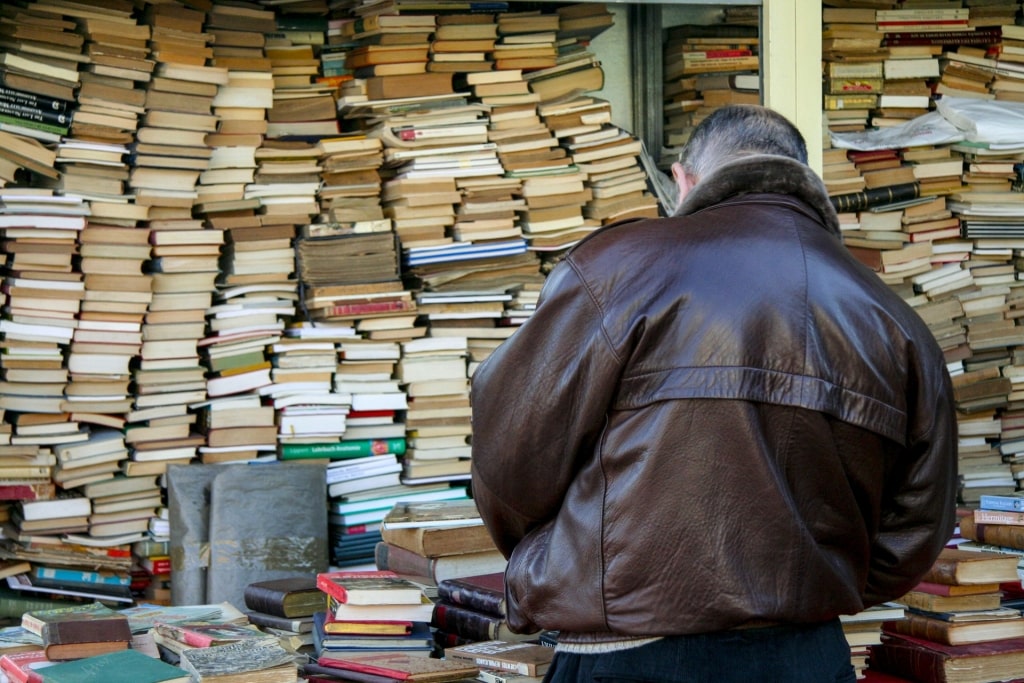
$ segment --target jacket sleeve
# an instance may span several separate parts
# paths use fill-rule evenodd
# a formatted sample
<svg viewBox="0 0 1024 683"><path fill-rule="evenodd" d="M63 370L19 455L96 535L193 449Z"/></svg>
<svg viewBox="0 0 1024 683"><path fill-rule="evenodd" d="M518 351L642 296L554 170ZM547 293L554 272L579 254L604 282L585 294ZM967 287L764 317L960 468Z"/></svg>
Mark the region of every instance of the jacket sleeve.
<svg viewBox="0 0 1024 683"><path fill-rule="evenodd" d="M507 557L527 532L555 516L582 460L593 455L618 381L621 364L602 324L601 309L568 259L555 268L546 281L539 304L533 315L477 368L472 379L473 432L472 443L472 490L480 512L499 548Z"/></svg>
<svg viewBox="0 0 1024 683"><path fill-rule="evenodd" d="M911 375L912 386L908 396L909 428L907 449L903 457L892 464L885 485L879 530L872 549L872 559L864 598L866 604L876 604L899 597L912 588L932 565L943 547L951 538L955 527L957 479L957 423L951 383L941 355L936 350L936 354L922 354L930 363L914 357L917 364Z"/></svg>

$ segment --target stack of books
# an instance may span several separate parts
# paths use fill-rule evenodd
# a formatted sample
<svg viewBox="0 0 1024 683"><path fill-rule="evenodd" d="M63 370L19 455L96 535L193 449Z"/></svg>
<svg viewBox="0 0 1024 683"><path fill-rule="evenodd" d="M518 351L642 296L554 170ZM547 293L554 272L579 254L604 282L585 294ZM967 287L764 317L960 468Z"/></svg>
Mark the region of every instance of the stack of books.
<svg viewBox="0 0 1024 683"><path fill-rule="evenodd" d="M132 632L127 617L99 603L87 603L77 607L57 608L49 610L35 610L27 612L22 616L21 623L22 628L39 636L42 640L44 657L50 661L71 660L128 649L132 640Z"/></svg>
<svg viewBox="0 0 1024 683"><path fill-rule="evenodd" d="M470 417L469 382L467 374L467 338L459 336L445 337L426 337L402 343L402 356L396 367L397 380L408 397L405 422L407 430L413 437L412 444L403 455L402 482L410 485L468 480L471 453L467 438L471 432Z"/></svg>
<svg viewBox="0 0 1024 683"><path fill-rule="evenodd" d="M316 584L327 597L327 609L318 613L314 622L314 638L317 660L321 665L330 666L330 659L348 654L360 652L386 653L399 652L428 658L433 650L428 625L433 604L419 585L390 571L368 570L364 571L334 571L317 574Z"/></svg>
<svg viewBox="0 0 1024 683"><path fill-rule="evenodd" d="M537 634L516 634L509 629L506 619L504 577L502 572L474 575L442 580L437 586L437 596L432 624L435 629L435 638L440 647L445 649L469 643L494 640L513 641L535 640Z"/></svg>
<svg viewBox="0 0 1024 683"><path fill-rule="evenodd" d="M958 680L992 680L1000 677L986 667L995 666L1014 652L1019 659L1024 637L1024 619L1017 609L1001 605L1000 583L1007 582L1020 586L1016 556L986 551L945 548L919 586L897 601L907 607L905 618L883 623L882 643L870 647L869 668L914 679L927 675L939 680L947 680L949 665L960 671Z"/></svg>
<svg viewBox="0 0 1024 683"><path fill-rule="evenodd" d="M243 595L249 622L258 626L264 631L278 637L283 647L299 653L311 653L313 642L314 615L325 611L327 603L326 594L317 588L315 576L295 576L250 583L246 587Z"/></svg>
<svg viewBox="0 0 1024 683"><path fill-rule="evenodd" d="M466 498L426 502L400 502L385 516L381 529L382 541L376 546L375 563L378 569L389 570L434 587L446 579L504 571L507 561L495 546L482 522L474 502Z"/></svg>
<svg viewBox="0 0 1024 683"><path fill-rule="evenodd" d="M905 607L896 603L882 603L852 615L840 615L840 620L845 638L850 648L851 661L858 679L863 678L868 665L869 647L881 643L881 638L883 623L903 618L905 614Z"/></svg>

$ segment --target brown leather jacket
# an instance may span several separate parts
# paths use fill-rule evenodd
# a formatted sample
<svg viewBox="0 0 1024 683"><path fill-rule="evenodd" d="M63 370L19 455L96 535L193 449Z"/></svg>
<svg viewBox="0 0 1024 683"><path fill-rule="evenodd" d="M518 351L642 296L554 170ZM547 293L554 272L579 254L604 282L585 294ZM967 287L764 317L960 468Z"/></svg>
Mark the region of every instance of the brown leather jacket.
<svg viewBox="0 0 1024 683"><path fill-rule="evenodd" d="M510 557L507 576L509 623L519 630L558 629L581 640L707 632L763 622L818 622L899 596L918 581L953 532L955 511L956 421L944 355L919 317L875 275L850 256L839 241L837 220L820 180L807 167L782 157L754 157L735 162L700 182L680 209L681 216L608 226L582 242L552 271L533 317L479 367L473 378L473 488L479 508L500 549Z"/></svg>

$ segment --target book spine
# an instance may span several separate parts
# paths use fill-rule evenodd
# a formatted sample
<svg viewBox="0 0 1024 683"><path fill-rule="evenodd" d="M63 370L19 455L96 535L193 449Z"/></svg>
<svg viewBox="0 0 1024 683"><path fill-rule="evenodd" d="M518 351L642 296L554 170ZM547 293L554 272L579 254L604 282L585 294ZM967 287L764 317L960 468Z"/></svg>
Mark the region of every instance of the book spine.
<svg viewBox="0 0 1024 683"><path fill-rule="evenodd" d="M455 605L439 602L435 605L431 625L440 630L474 641L480 641L493 640L497 638L501 619L493 616Z"/></svg>
<svg viewBox="0 0 1024 683"><path fill-rule="evenodd" d="M412 551L383 542L378 542L375 547L374 554L377 569L393 571L401 575L408 575L428 578L436 582L434 575L434 563L431 558L419 555Z"/></svg>
<svg viewBox="0 0 1024 683"><path fill-rule="evenodd" d="M927 640L939 643L950 644L951 628L950 622L924 616L909 611L903 619L884 622L883 631Z"/></svg>
<svg viewBox="0 0 1024 683"><path fill-rule="evenodd" d="M883 644L871 648L871 666L881 671L901 676L913 681L947 681L944 665L944 658L941 653L897 638L883 638Z"/></svg>
<svg viewBox="0 0 1024 683"><path fill-rule="evenodd" d="M999 32L975 31L936 31L932 32L895 32L887 33L883 42L883 47L907 45L988 45L1000 41Z"/></svg>
<svg viewBox="0 0 1024 683"><path fill-rule="evenodd" d="M65 100L0 85L0 102L19 105L47 112L70 114L73 104ZM0 74L0 83L3 79L3 74Z"/></svg>
<svg viewBox="0 0 1024 683"><path fill-rule="evenodd" d="M497 617L504 617L505 604L503 595L481 588L455 584L448 581L441 581L437 587L438 597L443 600L456 606L463 607Z"/></svg>
<svg viewBox="0 0 1024 683"><path fill-rule="evenodd" d="M1017 525L976 523L973 517L968 516L960 519L960 532L963 537L978 542L1002 546L1017 549L1024 549L1024 526Z"/></svg>
<svg viewBox="0 0 1024 683"><path fill-rule="evenodd" d="M285 444L281 446L281 459L334 458L355 458L369 456L391 454L402 455L406 450L406 440L402 438L374 439L343 441L335 443L319 444Z"/></svg>
<svg viewBox="0 0 1024 683"><path fill-rule="evenodd" d="M60 125L23 118L6 113L0 110L0 122L15 126L19 126L26 129L36 130L57 135L64 135L69 131L69 127L65 125Z"/></svg>
<svg viewBox="0 0 1024 683"><path fill-rule="evenodd" d="M977 509L972 513L975 523L995 524L1024 525L1024 513L1019 512Z"/></svg>
<svg viewBox="0 0 1024 683"><path fill-rule="evenodd" d="M126 576L106 575L98 572L61 568L36 566L33 575L39 579L108 585L122 586L130 584L130 578Z"/></svg>
<svg viewBox="0 0 1024 683"><path fill-rule="evenodd" d="M838 213L847 212L858 211L889 203L917 198L920 193L919 183L915 182L869 189L863 191L830 197L830 201Z"/></svg>
<svg viewBox="0 0 1024 683"><path fill-rule="evenodd" d="M242 596L246 607L254 611L281 618L285 618L284 599L284 594L279 591L256 585L246 585Z"/></svg>
<svg viewBox="0 0 1024 683"><path fill-rule="evenodd" d="M1024 512L1024 496L1004 496L984 494L980 496L980 507L984 510L1009 511Z"/></svg>
<svg viewBox="0 0 1024 683"><path fill-rule="evenodd" d="M317 313L326 317L349 316L355 316L371 314L412 310L414 306L411 302L403 300L396 301L373 302L346 304L339 304L315 308Z"/></svg>

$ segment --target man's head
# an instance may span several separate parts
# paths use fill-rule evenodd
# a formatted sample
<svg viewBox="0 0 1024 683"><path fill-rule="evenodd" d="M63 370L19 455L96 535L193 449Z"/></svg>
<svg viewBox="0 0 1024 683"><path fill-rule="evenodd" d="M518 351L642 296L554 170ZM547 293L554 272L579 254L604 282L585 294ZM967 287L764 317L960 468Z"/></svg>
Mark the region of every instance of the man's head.
<svg viewBox="0 0 1024 683"><path fill-rule="evenodd" d="M696 127L680 155L679 161L672 165L672 173L680 189L680 202L699 180L724 164L743 156L763 154L785 156L807 164L806 144L799 130L781 114L762 106L752 105L728 105L715 110Z"/></svg>

